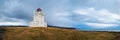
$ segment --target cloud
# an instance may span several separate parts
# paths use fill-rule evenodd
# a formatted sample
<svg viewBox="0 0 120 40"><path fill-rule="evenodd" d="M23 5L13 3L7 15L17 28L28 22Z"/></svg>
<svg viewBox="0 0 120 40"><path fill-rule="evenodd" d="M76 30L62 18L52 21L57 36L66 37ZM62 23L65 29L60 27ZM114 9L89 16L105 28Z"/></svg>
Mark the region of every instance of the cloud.
<svg viewBox="0 0 120 40"><path fill-rule="evenodd" d="M120 24L119 19L120 21L120 14L119 16L118 11L119 13L118 8L120 11L119 0L59 0L59 2L55 0L47 1L49 0L4 0L3 5L1 5L0 10L0 23L4 23L5 25L5 23L9 25L10 23L12 26L12 23L19 24L21 25L22 23L24 24L25 22L25 25L28 25L30 21L32 21L34 11L39 7L42 8L42 11L45 15L45 21L46 21L48 25L59 26L64 27L82 27L80 26L77 25L81 25L85 25L85 26L81 26L84 28L86 26L90 26L87 28L91 27L92 28L107 28L119 25ZM93 25L94 24L96 25Z"/></svg>
<svg viewBox="0 0 120 40"><path fill-rule="evenodd" d="M12 22L15 23L19 23L19 22L21 23L19 24L24 23L22 24L27 23L24 25L29 24L30 21L32 21L33 15L34 12L37 7L40 7L41 4L41 8L44 9L43 11L46 16L45 17L46 22L47 20L48 25L62 26L65 27L73 26L72 23L73 25L73 21L68 18L70 16L68 15L72 15L70 13L66 11L68 9L68 5L66 3L70 1L66 0L65 0L57 2L58 1L52 0L48 2L49 1L42 1L44 0L40 1L35 1L29 0L31 1L21 0L23 1L19 0L7 0L9 1L4 1L4 5L2 6L4 6L3 11L0 11L0 12L4 14L2 14L3 16L1 22L1 23L5 22L3 23L9 23L7 22L12 23ZM23 21L19 21L20 20L21 20ZM44 6L43 4L44 2ZM55 3L56 2L58 3Z"/></svg>
<svg viewBox="0 0 120 40"><path fill-rule="evenodd" d="M54 3L52 4L51 2L53 2L53 1L50 1L50 4L49 4L50 6L49 7L50 7L50 9L46 10L47 12L45 12L45 16L46 18L45 19L47 21L48 25L59 26L59 27L74 27L74 24L77 24L75 23L76 22L70 19L72 14L69 12L69 9L70 9L69 5L67 4L69 1L68 0L63 0L56 3L55 4ZM48 11L48 10L50 10ZM53 4L54 4L54 5Z"/></svg>
<svg viewBox="0 0 120 40"><path fill-rule="evenodd" d="M13 1L9 0L7 1L5 1L4 4L4 9L5 7L4 11L8 13L10 13L14 11L14 9L15 9L20 6L23 5L20 1L19 3L19 0L11 0Z"/></svg>
<svg viewBox="0 0 120 40"><path fill-rule="evenodd" d="M25 25L25 23L21 22L0 22L0 25Z"/></svg>
<svg viewBox="0 0 120 40"><path fill-rule="evenodd" d="M0 25L19 25L20 24L20 25L28 25L28 23L29 21L28 21L30 19L30 15L32 15L32 12L31 11L30 12L28 11L29 9L28 8L30 8L30 7L28 7L29 5L24 4L23 2L21 2L20 0L5 0L3 5L2 5L4 7L0 9L0 12L1 14L0 14L0 17L1 19L0 19ZM30 13L31 12L31 14ZM31 8L32 9L32 8ZM27 10L26 9L27 9ZM28 14L29 14L29 15Z"/></svg>
<svg viewBox="0 0 120 40"><path fill-rule="evenodd" d="M103 23L96 23L90 22L92 23L89 22L85 23L85 24L94 28L103 28L114 27L118 26L118 24L109 24L105 23L107 24Z"/></svg>
<svg viewBox="0 0 120 40"><path fill-rule="evenodd" d="M53 12L50 14L48 15L47 13L47 15L50 17L46 18L48 25L50 25L62 27L75 27L72 25L76 22L70 19L71 17L70 16L71 14L69 12L61 10L63 11L62 13L60 9L60 12L55 11L57 12Z"/></svg>
<svg viewBox="0 0 120 40"><path fill-rule="evenodd" d="M120 22L119 21L120 20L120 15L116 13L112 13L112 12L110 12L109 10L105 9L96 10L95 8L77 9L74 11L74 13L78 14L78 15L83 15L83 16L85 20L82 21L86 21L84 22L85 23L85 25L92 26L96 28L98 27L98 28L106 28L106 27L112 27L118 25ZM86 23L87 22L87 23Z"/></svg>
<svg viewBox="0 0 120 40"><path fill-rule="evenodd" d="M0 25L27 25L29 24L26 24L26 20L21 19L11 18L3 16L0 21Z"/></svg>

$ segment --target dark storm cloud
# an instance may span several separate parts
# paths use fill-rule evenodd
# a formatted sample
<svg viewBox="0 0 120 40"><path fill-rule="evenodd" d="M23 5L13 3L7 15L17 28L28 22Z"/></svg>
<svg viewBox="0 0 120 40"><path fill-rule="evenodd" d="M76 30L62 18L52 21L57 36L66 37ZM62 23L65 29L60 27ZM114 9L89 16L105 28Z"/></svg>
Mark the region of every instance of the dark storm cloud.
<svg viewBox="0 0 120 40"><path fill-rule="evenodd" d="M0 22L2 22L2 23L6 23L6 22L9 23L8 25L11 24L13 21L15 25L15 23L18 23L18 25L23 23L23 25L26 25L26 24L24 24L24 22L27 22L30 21L30 17L32 17L32 11L29 10L34 9L30 7L28 7L29 5L26 5L18 0L4 0L3 3L0 2L2 5L0 6L0 18L1 18ZM20 23L20 22L22 22ZM29 11L30 11L30 12ZM11 22L11 23L10 22Z"/></svg>
<svg viewBox="0 0 120 40"><path fill-rule="evenodd" d="M13 21L15 25L15 23L20 24L26 25L27 23L27 26L29 22L32 21L33 15L33 14L36 10L39 6L40 8L40 0L36 1L32 0L27 1L29 0L1 0L0 3L1 4L0 9L0 18L1 18L0 22L3 23L9 22L9 24L8 25L13 23Z"/></svg>

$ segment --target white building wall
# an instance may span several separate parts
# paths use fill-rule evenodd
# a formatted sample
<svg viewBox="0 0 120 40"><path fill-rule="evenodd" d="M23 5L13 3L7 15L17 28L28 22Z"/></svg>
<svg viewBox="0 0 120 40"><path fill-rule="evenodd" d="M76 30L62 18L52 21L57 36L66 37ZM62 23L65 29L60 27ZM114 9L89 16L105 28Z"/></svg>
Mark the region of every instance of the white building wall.
<svg viewBox="0 0 120 40"><path fill-rule="evenodd" d="M44 15L40 12L35 12L34 17L32 23L31 21L29 26L32 27L47 27L47 24L44 20Z"/></svg>

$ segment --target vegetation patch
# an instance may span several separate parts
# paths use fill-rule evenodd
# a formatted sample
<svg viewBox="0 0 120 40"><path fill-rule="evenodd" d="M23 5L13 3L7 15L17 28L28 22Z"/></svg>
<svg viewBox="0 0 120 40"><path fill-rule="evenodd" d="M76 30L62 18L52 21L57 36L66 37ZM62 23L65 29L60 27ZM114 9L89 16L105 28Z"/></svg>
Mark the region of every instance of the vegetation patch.
<svg viewBox="0 0 120 40"><path fill-rule="evenodd" d="M45 28L40 27L36 28L32 27L5 27L4 30L5 28L5 33L4 31L2 39L5 40L120 40L120 33L114 32L89 32L81 31L66 29L53 28L49 27Z"/></svg>

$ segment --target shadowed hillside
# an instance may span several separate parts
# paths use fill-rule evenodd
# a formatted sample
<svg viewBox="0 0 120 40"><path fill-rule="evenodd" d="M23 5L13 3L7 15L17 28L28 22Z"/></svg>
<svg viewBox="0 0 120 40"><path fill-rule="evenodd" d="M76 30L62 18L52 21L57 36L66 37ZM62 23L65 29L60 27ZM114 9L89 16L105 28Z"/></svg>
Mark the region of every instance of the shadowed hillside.
<svg viewBox="0 0 120 40"><path fill-rule="evenodd" d="M2 37L3 40L120 40L120 34L119 33L109 32L91 32L79 31L67 29L52 28L39 28L35 27L37 28L29 27L31 28L27 27L8 27L3 29L5 30Z"/></svg>

